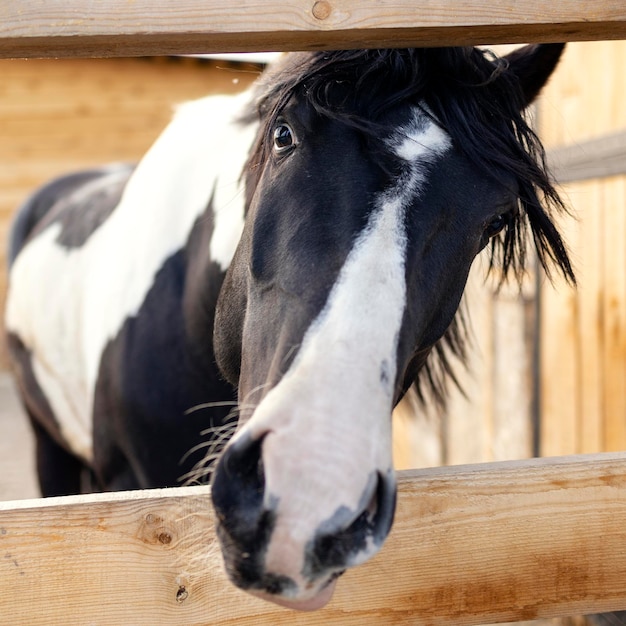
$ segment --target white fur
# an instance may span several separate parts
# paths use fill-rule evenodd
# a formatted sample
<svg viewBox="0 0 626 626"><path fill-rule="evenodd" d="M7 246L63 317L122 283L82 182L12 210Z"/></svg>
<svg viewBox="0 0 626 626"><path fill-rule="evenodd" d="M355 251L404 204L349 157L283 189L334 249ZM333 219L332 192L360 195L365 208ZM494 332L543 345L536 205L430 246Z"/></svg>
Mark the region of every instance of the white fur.
<svg viewBox="0 0 626 626"><path fill-rule="evenodd" d="M53 225L21 252L12 268L6 315L7 329L17 334L32 352L35 375L59 421L62 433L77 454L89 461L93 453L91 425L94 390L102 353L108 342L116 336L126 319L137 313L164 261L184 245L195 221L205 210L215 186L215 227L211 244L211 256L224 268L228 266L243 227L244 197L238 180L256 128L241 129L235 121L249 95L244 95L211 97L182 105L171 123L137 167L115 212L94 234L83 247L69 250L55 243L61 226Z"/></svg>
<svg viewBox="0 0 626 626"><path fill-rule="evenodd" d="M304 547L322 522L331 518L343 506L358 514L363 494L371 487L373 471L391 477L391 414L396 373L396 353L406 301L405 260L407 242L404 225L405 210L419 192L424 180L424 166L450 147L448 136L416 108L413 122L400 130L390 141L390 148L409 165L410 174L397 185L379 196L367 225L354 244L322 311L307 330L296 358L278 385L268 392L238 436L249 434L255 439L264 435L263 456L266 484L266 507L278 502L276 526L266 555L267 571L288 576L302 584ZM359 555L358 562L370 557L378 547L371 545L365 554ZM313 596L319 589L309 589L308 595Z"/></svg>

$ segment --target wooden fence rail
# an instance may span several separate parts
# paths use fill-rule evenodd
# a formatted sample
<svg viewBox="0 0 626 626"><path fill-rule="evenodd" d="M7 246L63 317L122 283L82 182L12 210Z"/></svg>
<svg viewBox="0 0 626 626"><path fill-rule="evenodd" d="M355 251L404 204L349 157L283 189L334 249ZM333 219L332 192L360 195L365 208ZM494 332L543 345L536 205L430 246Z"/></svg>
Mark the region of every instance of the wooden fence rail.
<svg viewBox="0 0 626 626"><path fill-rule="evenodd" d="M248 597L230 585L222 572L215 540L207 487L51 499L0 504L0 613L4 623L49 626L69 624L194 625L322 624L326 626L360 624L463 625L626 609L626 453L430 469L401 473L397 519L387 545L372 562L347 573L340 581L335 598L327 608L311 614L295 613Z"/></svg>
<svg viewBox="0 0 626 626"><path fill-rule="evenodd" d="M233 2L218 0L182 0L175 2L144 0L101 0L94 2L79 0L4 0L0 5L0 57L129 56L141 55L327 48L349 48L424 45L448 45L626 38L626 4L621 0L594 2L587 0L466 0L460 1L442 0L260 0Z"/></svg>

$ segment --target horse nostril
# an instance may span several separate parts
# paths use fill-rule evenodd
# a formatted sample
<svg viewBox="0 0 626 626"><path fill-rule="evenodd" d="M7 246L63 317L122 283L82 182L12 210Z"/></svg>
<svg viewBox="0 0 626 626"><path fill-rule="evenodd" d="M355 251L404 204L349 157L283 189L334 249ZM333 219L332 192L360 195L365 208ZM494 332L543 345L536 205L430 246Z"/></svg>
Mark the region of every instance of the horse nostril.
<svg viewBox="0 0 626 626"><path fill-rule="evenodd" d="M324 530L318 534L314 541L309 553L311 570L309 574L315 576L330 569L340 569L358 564L366 560L381 546L391 527L395 511L396 491L395 482L392 471L386 476L377 471L375 487L368 489L363 501L363 506L348 526L330 529L330 524L325 524Z"/></svg>
<svg viewBox="0 0 626 626"><path fill-rule="evenodd" d="M216 467L211 487L212 500L218 518L222 526L236 543L243 544L256 538L263 513L263 501L265 486L265 477L262 459L262 448L263 438L253 440L244 437L226 448Z"/></svg>
<svg viewBox="0 0 626 626"><path fill-rule="evenodd" d="M384 541L392 525L395 511L396 497L396 487L393 472L391 472L386 476L377 471L376 478L377 478L375 490L366 505L361 516L354 521L350 528L356 532L360 524L364 524L369 531L374 542L379 545Z"/></svg>

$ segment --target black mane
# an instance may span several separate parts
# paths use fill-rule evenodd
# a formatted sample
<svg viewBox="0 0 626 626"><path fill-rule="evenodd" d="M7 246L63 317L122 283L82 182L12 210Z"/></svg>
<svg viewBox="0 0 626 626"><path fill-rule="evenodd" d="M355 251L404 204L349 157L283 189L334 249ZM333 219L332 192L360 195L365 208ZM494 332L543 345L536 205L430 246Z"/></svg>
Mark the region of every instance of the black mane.
<svg viewBox="0 0 626 626"><path fill-rule="evenodd" d="M261 127L247 167L247 196L251 197L270 144L270 132L279 113L294 94L304 95L318 113L352 126L366 134L379 137L387 131L378 121L384 113L398 104L408 102L423 107L448 133L457 147L486 174L501 182L515 180L519 199L517 213L500 235L491 240L489 269L496 272L499 284L511 275L521 282L528 264L527 245L531 234L539 261L550 278L555 267L570 283L575 283L574 273L564 244L552 220L554 214L566 210L546 166L545 151L524 114L526 99L518 79L512 72L507 72L508 61L482 49L463 48L400 49L294 53L286 55L260 79L254 111L250 114L261 121ZM455 380L450 356L465 362L468 333L463 314L459 312L444 336L431 352L415 383L419 396L424 400L424 392L441 404L445 402L447 380Z"/></svg>

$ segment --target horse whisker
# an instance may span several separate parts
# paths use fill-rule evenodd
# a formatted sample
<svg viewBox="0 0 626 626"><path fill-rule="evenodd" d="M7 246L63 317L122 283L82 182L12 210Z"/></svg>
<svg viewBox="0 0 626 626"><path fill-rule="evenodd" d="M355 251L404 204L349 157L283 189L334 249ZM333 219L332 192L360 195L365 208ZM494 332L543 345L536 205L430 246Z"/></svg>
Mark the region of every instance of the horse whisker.
<svg viewBox="0 0 626 626"><path fill-rule="evenodd" d="M199 434L203 437L210 436L213 438L199 443L186 452L180 462L182 464L187 461L192 454L204 448L210 448L212 452L219 445L230 439L237 426L237 421L232 422L232 421L219 426L213 427L206 429Z"/></svg>
<svg viewBox="0 0 626 626"><path fill-rule="evenodd" d="M230 406L237 407L238 405L237 401L218 401L214 402L208 402L199 404L189 408L184 411L184 415L188 415L200 410L210 408L217 408Z"/></svg>

